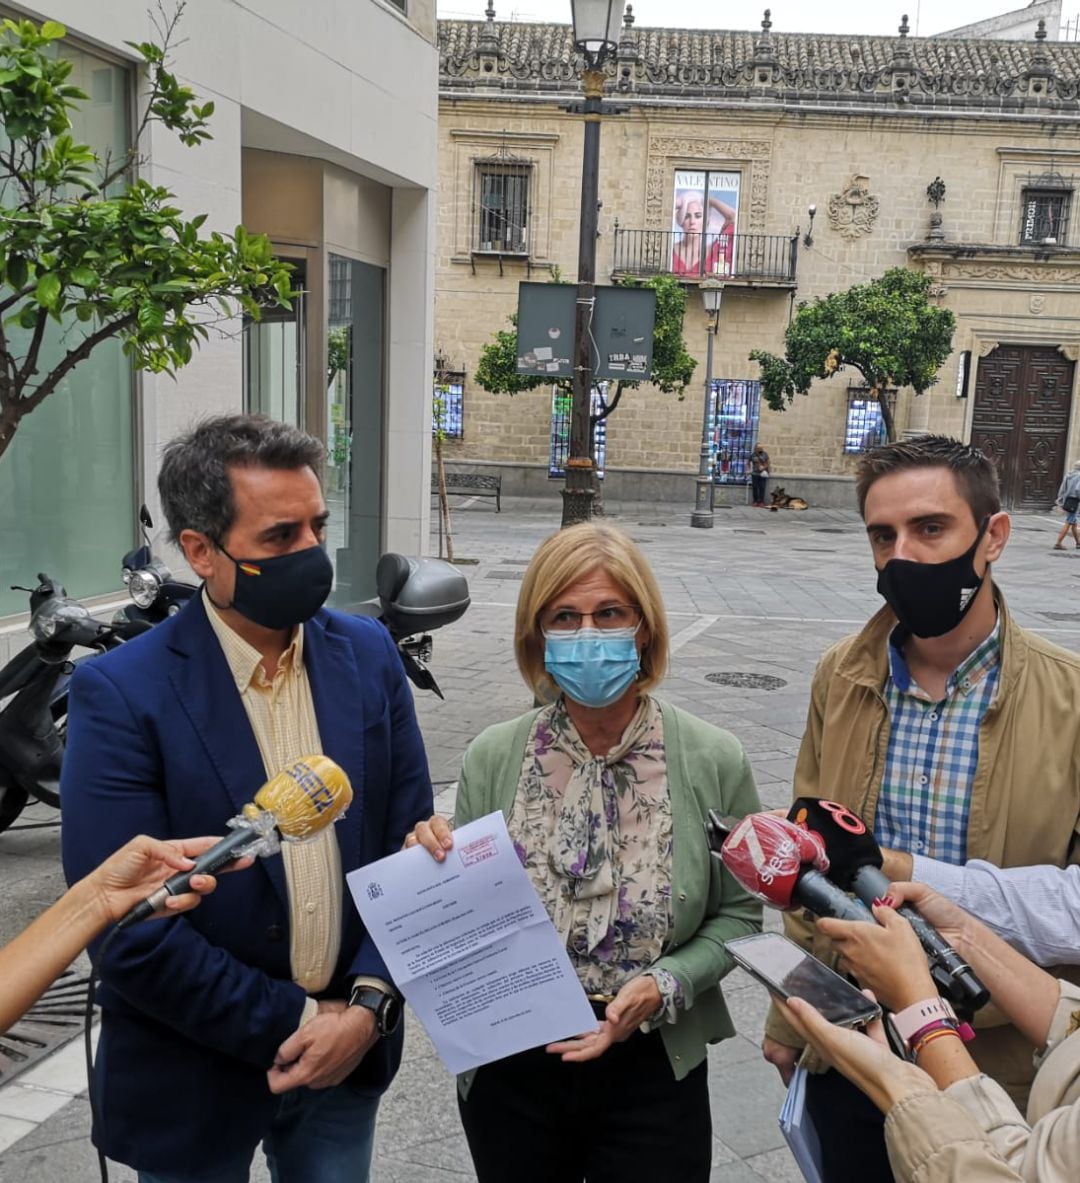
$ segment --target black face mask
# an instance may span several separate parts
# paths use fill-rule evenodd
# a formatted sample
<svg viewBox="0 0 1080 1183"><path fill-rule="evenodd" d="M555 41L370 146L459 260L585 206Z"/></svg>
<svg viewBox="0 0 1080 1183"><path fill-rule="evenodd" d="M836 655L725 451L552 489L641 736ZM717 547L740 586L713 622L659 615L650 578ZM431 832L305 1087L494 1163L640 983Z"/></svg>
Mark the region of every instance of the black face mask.
<svg viewBox="0 0 1080 1183"><path fill-rule="evenodd" d="M983 522L971 547L961 555L942 563L926 563L895 558L890 560L878 572L877 589L893 610L903 628L919 638L930 638L944 635L958 626L972 605L985 578L976 574L973 559L989 523L988 516Z"/></svg>
<svg viewBox="0 0 1080 1183"><path fill-rule="evenodd" d="M269 629L280 630L308 621L325 603L333 584L333 567L324 547L316 546L266 559L236 559L221 546L222 551L236 566L236 579L232 602L228 606L255 623Z"/></svg>

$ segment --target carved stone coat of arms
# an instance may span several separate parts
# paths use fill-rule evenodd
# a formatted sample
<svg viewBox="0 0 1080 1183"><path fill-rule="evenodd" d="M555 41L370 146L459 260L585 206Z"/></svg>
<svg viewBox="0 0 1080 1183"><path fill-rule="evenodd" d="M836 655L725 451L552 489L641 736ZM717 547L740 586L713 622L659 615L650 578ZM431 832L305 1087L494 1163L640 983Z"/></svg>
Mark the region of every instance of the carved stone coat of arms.
<svg viewBox="0 0 1080 1183"><path fill-rule="evenodd" d="M869 192L869 177L855 173L844 191L831 197L828 203L828 218L831 227L847 239L853 239L870 233L877 217L879 205L878 199Z"/></svg>

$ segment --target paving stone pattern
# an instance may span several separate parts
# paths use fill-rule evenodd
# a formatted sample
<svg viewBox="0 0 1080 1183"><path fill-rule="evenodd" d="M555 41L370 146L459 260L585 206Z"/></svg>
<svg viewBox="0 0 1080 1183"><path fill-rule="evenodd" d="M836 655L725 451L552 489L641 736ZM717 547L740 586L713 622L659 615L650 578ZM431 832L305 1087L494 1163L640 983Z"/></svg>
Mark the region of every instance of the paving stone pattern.
<svg viewBox="0 0 1080 1183"><path fill-rule="evenodd" d="M846 510L771 513L746 507L718 510L712 531L690 529L689 484L687 507L608 502L608 517L637 539L654 565L670 616L673 657L663 694L677 704L736 733L749 752L763 801L768 807L787 803L815 663L826 645L857 628L880 603L860 521ZM462 567L470 582L473 605L461 621L435 635L434 669L447 700L421 694L417 704L441 812L452 815L456 777L465 745L488 724L517 715L532 704L513 662L512 635L517 582L537 544L557 527L561 503L554 495L545 500L505 500L501 515L484 501L468 502L454 513L456 553L478 561ZM767 1000L761 988L737 971L723 985L739 1035L709 1053L714 1130L713 1181L792 1183L799 1178L776 1126L783 1089L758 1052ZM417 1023L410 1023L403 1067L380 1109L374 1183L443 1183L474 1178L456 1110L453 1084ZM1080 552L1050 550L1060 519L1047 514L1015 518L1013 537L996 574L1020 623L1067 647L1080 650ZM34 1126L0 1092L0 1183L49 1183L96 1178L85 1097L69 1101L53 1113L54 1101L44 1096L37 1110L53 1114ZM6 904L0 916L0 938L8 938L60 893L57 830L50 828L0 834L0 881ZM710 682L708 674L766 675L785 684L771 690ZM25 817L48 822L53 815L40 806ZM126 1168L112 1168L117 1183L135 1178ZM251 1178L264 1181L266 1171L257 1163Z"/></svg>

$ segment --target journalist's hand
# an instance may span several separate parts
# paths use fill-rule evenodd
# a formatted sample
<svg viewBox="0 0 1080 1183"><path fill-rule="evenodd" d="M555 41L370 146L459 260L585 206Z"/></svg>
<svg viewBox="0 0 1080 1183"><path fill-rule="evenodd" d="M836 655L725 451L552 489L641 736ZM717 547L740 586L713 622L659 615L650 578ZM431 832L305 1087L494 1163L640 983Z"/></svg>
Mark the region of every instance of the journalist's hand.
<svg viewBox="0 0 1080 1183"><path fill-rule="evenodd" d="M910 924L890 907L875 904L873 912L878 924L823 918L817 921L817 928L832 941L843 959L845 969L893 1010L899 1010L936 994L937 990L930 975L926 956Z"/></svg>
<svg viewBox="0 0 1080 1183"><path fill-rule="evenodd" d="M899 1100L918 1092L937 1091L937 1087L927 1073L893 1055L888 1047L882 1024L879 1020L870 1025L865 1033L832 1025L812 1005L801 999L793 998L785 1002L776 1003L789 1023L800 1032L827 1062L838 1070L866 1094L883 1113L887 1113ZM871 998L871 991L863 991Z"/></svg>

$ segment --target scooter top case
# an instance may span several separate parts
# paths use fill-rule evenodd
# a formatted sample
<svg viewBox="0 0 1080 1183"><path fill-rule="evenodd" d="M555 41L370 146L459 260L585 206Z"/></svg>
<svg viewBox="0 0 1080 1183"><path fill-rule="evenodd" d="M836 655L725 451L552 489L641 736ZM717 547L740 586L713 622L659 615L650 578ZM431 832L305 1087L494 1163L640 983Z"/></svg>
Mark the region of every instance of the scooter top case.
<svg viewBox="0 0 1080 1183"><path fill-rule="evenodd" d="M465 613L470 603L467 580L458 569L442 559L408 557L390 552L380 557L376 570L376 588L382 617L392 635L399 637L435 630L455 621Z"/></svg>

